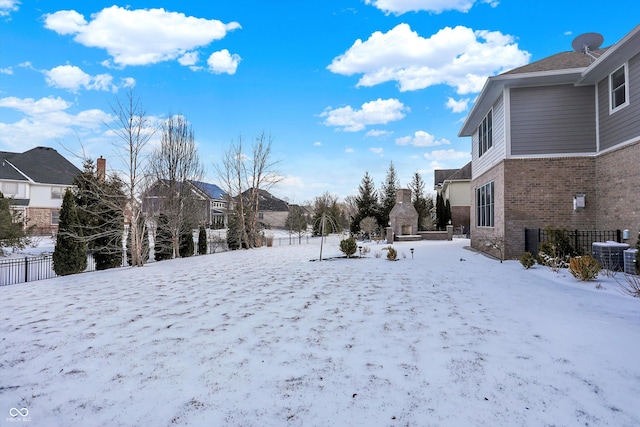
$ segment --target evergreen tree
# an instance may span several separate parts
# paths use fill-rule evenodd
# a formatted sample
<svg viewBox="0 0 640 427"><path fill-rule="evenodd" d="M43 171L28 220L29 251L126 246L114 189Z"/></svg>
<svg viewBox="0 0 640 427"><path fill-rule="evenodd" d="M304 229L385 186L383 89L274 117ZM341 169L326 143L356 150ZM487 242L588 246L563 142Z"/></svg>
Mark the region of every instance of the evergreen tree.
<svg viewBox="0 0 640 427"><path fill-rule="evenodd" d="M240 249L242 240L241 231L241 223L238 219L238 214L229 214L228 216L227 233L226 238L228 250L236 250Z"/></svg>
<svg viewBox="0 0 640 427"><path fill-rule="evenodd" d="M64 196L59 217L58 231L53 256L53 268L56 274L61 276L83 272L87 266L87 247L83 240L82 229L79 221L74 199L74 195L68 188Z"/></svg>
<svg viewBox="0 0 640 427"><path fill-rule="evenodd" d="M445 203L444 216L445 227L451 223L452 217L451 211L451 207L449 199L447 199Z"/></svg>
<svg viewBox="0 0 640 427"><path fill-rule="evenodd" d="M411 183L409 186L412 192L413 205L418 214L418 228L420 232L428 229L433 225L432 223L431 212L433 208L433 201L430 197L426 198L424 193L425 189L425 184L421 176L418 172L415 172Z"/></svg>
<svg viewBox="0 0 640 427"><path fill-rule="evenodd" d="M83 171L74 180L74 184L77 188L75 195L75 202L79 220L82 228L83 236L88 248L93 254L97 270L102 270L122 266L122 241L124 225L125 196L122 189L123 183L116 177L99 177L94 169L93 160L85 160Z"/></svg>
<svg viewBox="0 0 640 427"><path fill-rule="evenodd" d="M380 207L378 203L377 191L376 191L375 186L368 172L366 172L359 187L359 194L355 197L355 201L357 210L356 214L352 217L351 226L351 231L354 235L360 232L360 222L367 217L375 217L379 225L384 228L389 224L381 222Z"/></svg>
<svg viewBox="0 0 640 427"><path fill-rule="evenodd" d="M21 249L25 247L30 242L30 235L34 227L32 227L25 229L23 228L21 219L18 212L12 212L10 206L10 199L4 198L3 194L0 191L0 254L2 256L4 247L9 247Z"/></svg>
<svg viewBox="0 0 640 427"><path fill-rule="evenodd" d="M436 199L436 225L437 229L443 229L444 225L445 211L444 199L440 193L438 193Z"/></svg>
<svg viewBox="0 0 640 427"><path fill-rule="evenodd" d="M396 203L396 195L397 191L400 187L399 181L393 163L391 161L388 169L385 182L382 184L380 194L380 224L389 224L389 215Z"/></svg>
<svg viewBox="0 0 640 427"><path fill-rule="evenodd" d="M186 257L190 257L194 255L194 250L195 248L193 236L193 230L189 227L184 227L179 237L180 238L179 247L179 254L182 258Z"/></svg>
<svg viewBox="0 0 640 427"><path fill-rule="evenodd" d="M207 254L207 236L206 229L204 225L200 225L199 229L198 240L198 254L201 255Z"/></svg>
<svg viewBox="0 0 640 427"><path fill-rule="evenodd" d="M168 218L163 214L158 215L157 223L156 236L154 244L154 258L156 261L160 261L173 258L173 254L172 235L168 223Z"/></svg>

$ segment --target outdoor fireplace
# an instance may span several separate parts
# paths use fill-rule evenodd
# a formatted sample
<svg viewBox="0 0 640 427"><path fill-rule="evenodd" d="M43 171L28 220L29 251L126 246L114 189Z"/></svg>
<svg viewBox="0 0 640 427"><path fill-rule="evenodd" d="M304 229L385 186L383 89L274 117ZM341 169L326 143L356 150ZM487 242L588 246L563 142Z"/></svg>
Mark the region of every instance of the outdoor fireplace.
<svg viewBox="0 0 640 427"><path fill-rule="evenodd" d="M399 189L396 193L396 203L390 213L390 227L395 235L396 236L405 236L417 234L418 228L418 214L413 205L411 198L411 190L407 189Z"/></svg>

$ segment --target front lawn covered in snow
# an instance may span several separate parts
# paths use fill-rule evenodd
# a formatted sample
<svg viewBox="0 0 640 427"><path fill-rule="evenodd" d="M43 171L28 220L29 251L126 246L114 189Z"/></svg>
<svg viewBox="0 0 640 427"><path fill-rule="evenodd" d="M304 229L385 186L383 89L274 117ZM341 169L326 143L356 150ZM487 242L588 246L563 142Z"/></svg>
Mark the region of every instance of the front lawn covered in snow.
<svg viewBox="0 0 640 427"><path fill-rule="evenodd" d="M395 243L400 261L392 262L373 256L386 245L372 243L367 258L337 259L318 262L319 238L309 244L230 252L148 264L141 268L127 268L82 274L0 288L0 425L17 425L9 410L27 408L31 426L193 425L252 426L406 426L551 425L640 426L640 300L621 294L613 277L580 283L565 270L558 274L539 266L527 271L516 261L499 262L464 248L469 240ZM324 256L340 256L338 236L325 242Z"/></svg>

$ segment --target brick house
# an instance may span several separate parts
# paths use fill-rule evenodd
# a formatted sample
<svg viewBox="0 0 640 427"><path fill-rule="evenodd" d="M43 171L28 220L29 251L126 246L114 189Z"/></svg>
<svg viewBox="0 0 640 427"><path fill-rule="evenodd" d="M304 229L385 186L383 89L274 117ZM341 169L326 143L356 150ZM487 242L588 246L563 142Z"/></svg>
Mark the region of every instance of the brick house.
<svg viewBox="0 0 640 427"><path fill-rule="evenodd" d="M212 228L226 228L228 212L228 202L226 194L221 188L214 184L194 180L190 180L185 183L191 192L197 205L198 212L196 213L199 223ZM166 180L158 180L149 187L144 193L142 197L142 208L144 213L149 217L156 217L160 212L162 199L166 196L168 185Z"/></svg>
<svg viewBox="0 0 640 427"><path fill-rule="evenodd" d="M443 197L444 201L448 200L451 207L451 223L457 231L461 226L465 233L469 230L470 224L470 189L472 165L471 162L459 169L440 169L434 170L434 190Z"/></svg>
<svg viewBox="0 0 640 427"><path fill-rule="evenodd" d="M525 251L525 228L559 228L589 230L629 229L631 238L626 242L634 246L640 225L640 203L637 198L640 184L640 52L640 25L612 46L590 52L563 52L488 79L459 133L472 138L471 220L471 246L486 251L488 242L503 242L506 258L515 258Z"/></svg>
<svg viewBox="0 0 640 427"><path fill-rule="evenodd" d="M35 225L35 234L41 235L56 233L58 226L59 212L62 205L62 200L66 189L73 187L73 180L81 171L53 148L45 147L37 147L22 153L0 151L0 189L5 197L12 198L12 209L20 212L30 226Z"/></svg>

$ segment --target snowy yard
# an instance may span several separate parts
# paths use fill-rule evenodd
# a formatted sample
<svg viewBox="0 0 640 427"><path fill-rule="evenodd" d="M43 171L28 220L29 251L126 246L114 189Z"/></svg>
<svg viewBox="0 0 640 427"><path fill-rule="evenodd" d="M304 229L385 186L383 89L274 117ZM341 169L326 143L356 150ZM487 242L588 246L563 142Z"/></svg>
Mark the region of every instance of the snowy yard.
<svg viewBox="0 0 640 427"><path fill-rule="evenodd" d="M66 277L0 288L0 425L66 426L171 425L246 426L639 426L640 418L640 300L622 295L612 277L589 283L577 282L567 271L557 274L538 266L526 272L517 261L498 262L464 248L469 240L457 239L452 242L395 243L401 260L394 263L373 255L385 245L372 243L367 258L309 262L319 256L319 239L308 245L275 247L224 253ZM323 249L326 257L339 255L337 237L331 237Z"/></svg>

